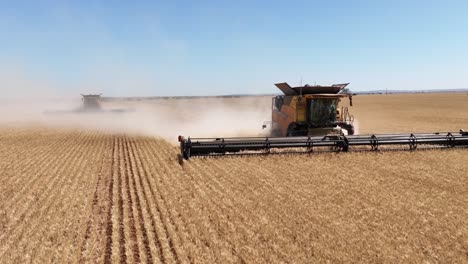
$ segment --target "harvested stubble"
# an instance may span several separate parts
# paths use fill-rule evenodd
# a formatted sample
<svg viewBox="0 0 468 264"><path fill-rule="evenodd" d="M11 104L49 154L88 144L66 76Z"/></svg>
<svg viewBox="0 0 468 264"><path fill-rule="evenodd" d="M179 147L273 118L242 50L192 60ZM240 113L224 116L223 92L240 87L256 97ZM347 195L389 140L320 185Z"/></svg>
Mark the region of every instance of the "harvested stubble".
<svg viewBox="0 0 468 264"><path fill-rule="evenodd" d="M89 130L63 130L39 128L1 128L0 134L0 258L4 263L33 262L37 263L156 262L166 263L287 262L397 262L464 263L468 260L468 150L443 150L412 152L349 153L314 155L283 155L193 159L180 166L176 156L178 148L163 140L150 137L111 134ZM376 132L391 131L392 124L384 122L374 107L391 110L390 103L402 102L397 96L355 98L368 105L369 113L363 105L355 109L367 119L361 122L361 129ZM439 130L442 126L431 127L432 121L427 115L439 118L438 113L430 107L438 97L426 96L412 104L420 113L421 120L400 119L402 123L414 125L406 130L424 131ZM454 122L449 118L444 119L443 127L450 129L468 120L468 116L456 110L466 102L459 98L452 108ZM389 115L389 119L395 124L397 118ZM443 95L441 101L447 103L447 96Z"/></svg>
<svg viewBox="0 0 468 264"><path fill-rule="evenodd" d="M466 262L468 253L468 176L467 150L382 153L369 153L243 157L208 159L195 159L180 166L176 158L177 148L162 140L122 135L108 135L97 132L59 131L36 129L29 132L12 130L2 132L0 157L1 178L0 223L3 231L0 237L0 258L7 262L152 262L296 262L319 261L420 262L424 260L436 262Z"/></svg>

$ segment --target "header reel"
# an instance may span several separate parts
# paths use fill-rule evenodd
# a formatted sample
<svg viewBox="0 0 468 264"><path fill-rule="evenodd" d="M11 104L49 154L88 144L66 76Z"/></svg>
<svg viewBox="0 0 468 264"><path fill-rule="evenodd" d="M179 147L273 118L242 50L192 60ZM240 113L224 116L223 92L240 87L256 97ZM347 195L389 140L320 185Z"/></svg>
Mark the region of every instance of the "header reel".
<svg viewBox="0 0 468 264"><path fill-rule="evenodd" d="M277 153L299 153L326 152L370 151L407 150L426 149L457 148L468 147L468 131L461 130L457 133L452 132L393 134L353 135L354 136L337 135L306 137L252 137L230 138L186 138L179 136L180 149L182 157L186 160L196 156L244 155L264 154Z"/></svg>

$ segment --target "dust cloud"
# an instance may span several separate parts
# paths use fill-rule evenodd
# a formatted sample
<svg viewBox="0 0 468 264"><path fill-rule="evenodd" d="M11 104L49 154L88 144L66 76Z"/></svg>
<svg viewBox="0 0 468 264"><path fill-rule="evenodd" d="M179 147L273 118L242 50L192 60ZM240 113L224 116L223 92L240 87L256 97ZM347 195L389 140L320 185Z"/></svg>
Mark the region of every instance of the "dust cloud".
<svg viewBox="0 0 468 264"><path fill-rule="evenodd" d="M149 99L144 97L138 98L138 101L131 101L119 98L112 100L105 100L101 103L102 111L92 112L81 111L83 103L80 94L95 93L100 92L93 88L100 82L77 83L73 85L54 82L50 76L42 75L37 72L31 73L24 65L12 63L0 63L0 127L10 126L21 127L39 126L43 127L62 128L92 129L114 133L131 133L164 138L170 141L177 140L178 135L197 137L215 137L256 136L263 135L268 132L262 129L263 122L271 119L271 97L242 97L232 98L210 97L200 97L177 99ZM133 79L123 73L119 81L125 80L128 82ZM134 87L126 90L138 96L136 90L141 90ZM98 87L108 87L109 85L101 85Z"/></svg>
<svg viewBox="0 0 468 264"><path fill-rule="evenodd" d="M72 98L57 98L49 99L28 97L9 99L0 99L0 126L42 126L56 128L75 128L92 129L114 133L129 133L150 136L161 137L169 141L176 141L178 135L197 137L222 137L245 136L257 136L266 135L269 131L261 129L263 122L271 119L271 98L267 97L212 98L174 99L163 99L149 100L142 98L138 101L127 101L123 100L107 102L102 102L102 111L94 112L80 112L82 105L80 96Z"/></svg>
<svg viewBox="0 0 468 264"><path fill-rule="evenodd" d="M131 133L164 138L171 142L177 140L178 135L197 137L259 136L269 132L262 129L263 122L271 119L271 97L235 97L231 98L211 97L200 97L177 99L150 99L142 97L134 101L127 100L123 98L113 98L113 100L105 100L101 103L102 111L90 112L81 111L83 104L80 94L97 93L91 84L82 87L72 86L67 88L62 85L52 82L49 77L32 74L19 65L12 64L7 67L0 63L0 126L29 127L34 126L58 128L94 129L111 133Z"/></svg>

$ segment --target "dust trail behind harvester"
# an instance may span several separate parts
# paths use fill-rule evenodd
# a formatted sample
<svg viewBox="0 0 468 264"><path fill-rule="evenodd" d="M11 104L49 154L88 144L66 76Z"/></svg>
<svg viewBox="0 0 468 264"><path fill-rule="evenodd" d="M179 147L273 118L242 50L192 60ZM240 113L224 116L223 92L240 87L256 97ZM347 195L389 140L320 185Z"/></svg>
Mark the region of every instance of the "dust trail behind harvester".
<svg viewBox="0 0 468 264"><path fill-rule="evenodd" d="M0 102L0 125L21 126L32 126L37 125L58 128L78 128L103 130L113 133L132 133L165 138L169 141L175 141L179 134L202 137L261 136L266 132L261 129L262 122L270 119L270 105L271 99L267 97L215 98L173 99L144 100L136 101L102 102L102 110L123 109L131 109L131 112L116 113L108 111L79 113L72 111L80 108L81 102L78 96L74 98L60 99L17 98L13 100L4 100Z"/></svg>

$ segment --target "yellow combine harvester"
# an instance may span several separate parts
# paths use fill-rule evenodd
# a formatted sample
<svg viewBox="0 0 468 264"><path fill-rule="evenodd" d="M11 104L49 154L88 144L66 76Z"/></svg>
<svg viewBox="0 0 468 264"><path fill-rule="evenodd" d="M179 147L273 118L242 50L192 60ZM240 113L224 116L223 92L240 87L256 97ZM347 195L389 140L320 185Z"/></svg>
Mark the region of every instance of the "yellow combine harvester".
<svg viewBox="0 0 468 264"><path fill-rule="evenodd" d="M266 128L268 124L271 125L271 135L288 137L293 136L311 136L318 135L339 134L343 133L349 135L354 135L353 116L349 114L348 107L340 105L341 100L345 98L349 98L350 106L352 106L352 95L347 93L340 93L349 84L337 84L329 86L322 86L318 85L312 86L307 85L298 87L292 87L285 83L277 83L276 85L284 94L272 98L272 120L264 123L263 128Z"/></svg>
<svg viewBox="0 0 468 264"><path fill-rule="evenodd" d="M81 111L102 111L101 104L102 99L101 96L103 94L81 94L82 98L83 105L82 106Z"/></svg>
<svg viewBox="0 0 468 264"><path fill-rule="evenodd" d="M263 127L271 126L271 137L212 138L194 138L179 136L179 141L181 153L181 157L187 160L193 156L210 156L232 154L267 154L274 150L282 150L279 152L306 152L354 151L400 150L406 149L413 150L420 148L461 148L468 147L468 133L463 130L455 132L418 133L396 134L354 135L353 116L349 114L348 107L340 105L341 99L349 98L349 105L352 106L352 95L342 92L348 84L339 84L328 86L308 86L292 87L285 83L279 83L275 85L285 94L272 98L272 120L264 123Z"/></svg>
<svg viewBox="0 0 468 264"><path fill-rule="evenodd" d="M101 113L118 113L133 112L133 109L102 109L102 99L101 94L81 94L82 98L82 105L74 110L60 110L50 111L46 111L43 113L48 115L65 114L75 114L88 113L92 114Z"/></svg>

